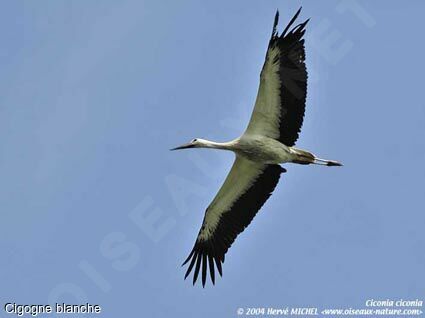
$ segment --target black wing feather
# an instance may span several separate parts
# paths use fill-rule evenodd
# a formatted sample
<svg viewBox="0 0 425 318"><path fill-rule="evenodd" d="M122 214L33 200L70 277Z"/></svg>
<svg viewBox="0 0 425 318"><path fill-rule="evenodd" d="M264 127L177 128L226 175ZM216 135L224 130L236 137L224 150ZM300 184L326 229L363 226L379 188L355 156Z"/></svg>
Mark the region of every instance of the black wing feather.
<svg viewBox="0 0 425 318"><path fill-rule="evenodd" d="M287 32L295 21L301 10L300 8L280 36L275 30L279 16L277 11L272 36L269 43L269 48L278 47L280 52L279 56L273 63L279 63L279 76L281 84L280 89L281 112L280 115L280 132L279 141L288 146L293 146L298 138L303 121L305 111L305 107L307 88L307 72L305 62L305 52L303 36L305 32L305 27L309 20L295 26L291 31Z"/></svg>
<svg viewBox="0 0 425 318"><path fill-rule="evenodd" d="M278 183L281 173L287 171L278 165L267 165L264 170L247 190L233 205L230 210L223 213L213 234L208 240L197 240L189 256L182 265L184 265L191 260L189 267L186 273L185 278L190 274L196 259L196 264L192 283L196 282L202 262L202 285L205 286L208 266L210 271L211 280L213 284L215 283L214 262L221 277L222 273L222 263L224 263L225 255L239 233L240 233L249 225L256 214L270 196Z"/></svg>

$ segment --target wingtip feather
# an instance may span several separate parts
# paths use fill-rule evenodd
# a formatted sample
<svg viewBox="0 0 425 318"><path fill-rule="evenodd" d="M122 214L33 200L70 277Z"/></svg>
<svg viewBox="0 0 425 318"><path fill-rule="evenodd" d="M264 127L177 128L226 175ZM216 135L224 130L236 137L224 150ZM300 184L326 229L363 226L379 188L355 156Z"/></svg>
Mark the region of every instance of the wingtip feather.
<svg viewBox="0 0 425 318"><path fill-rule="evenodd" d="M282 37L285 36L286 33L295 21L299 15L301 11L302 7L300 7L296 13L285 28L281 35Z"/></svg>
<svg viewBox="0 0 425 318"><path fill-rule="evenodd" d="M277 34L277 27L279 19L279 12L277 9L276 12L273 25L272 33L272 37L276 36Z"/></svg>
<svg viewBox="0 0 425 318"><path fill-rule="evenodd" d="M181 266L184 266L191 258L195 250L193 248L191 252L189 255L186 259L182 264Z"/></svg>
<svg viewBox="0 0 425 318"><path fill-rule="evenodd" d="M205 286L207 274L207 255L205 254L203 254L202 263L202 284L204 288Z"/></svg>
<svg viewBox="0 0 425 318"><path fill-rule="evenodd" d="M187 278L191 271L197 258L196 255L197 254L193 255L192 259L186 272L184 278L185 279Z"/></svg>
<svg viewBox="0 0 425 318"><path fill-rule="evenodd" d="M216 265L219 273L222 278L222 268L220 260L217 258L215 258Z"/></svg>
<svg viewBox="0 0 425 318"><path fill-rule="evenodd" d="M201 264L201 256L199 252L196 256L196 264L194 273L193 278L193 286L197 280L198 277Z"/></svg>
<svg viewBox="0 0 425 318"><path fill-rule="evenodd" d="M213 258L210 254L208 258L209 262L210 276L213 286L214 284L215 286L215 277L214 262Z"/></svg>

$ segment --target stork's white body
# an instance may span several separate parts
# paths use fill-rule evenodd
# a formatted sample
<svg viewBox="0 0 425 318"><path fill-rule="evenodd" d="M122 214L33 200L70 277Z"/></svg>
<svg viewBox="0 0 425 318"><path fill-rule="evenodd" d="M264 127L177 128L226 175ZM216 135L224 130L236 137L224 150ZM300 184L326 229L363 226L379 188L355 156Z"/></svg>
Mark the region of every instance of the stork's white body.
<svg viewBox="0 0 425 318"><path fill-rule="evenodd" d="M225 143L218 143L200 139L196 139L201 145L198 147L220 149L233 151L237 155L258 163L269 164L279 164L291 162L296 158L296 151L289 147L271 138L258 135L247 135L245 134L241 137Z"/></svg>

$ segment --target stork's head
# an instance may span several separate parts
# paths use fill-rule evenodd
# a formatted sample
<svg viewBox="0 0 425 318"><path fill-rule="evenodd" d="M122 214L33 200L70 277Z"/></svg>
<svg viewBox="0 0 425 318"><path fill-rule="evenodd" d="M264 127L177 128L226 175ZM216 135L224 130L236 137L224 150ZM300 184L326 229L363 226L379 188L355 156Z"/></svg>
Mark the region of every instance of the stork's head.
<svg viewBox="0 0 425 318"><path fill-rule="evenodd" d="M191 148L196 148L203 147L205 144L203 139L196 138L187 143L182 145L171 149L169 150L177 150Z"/></svg>

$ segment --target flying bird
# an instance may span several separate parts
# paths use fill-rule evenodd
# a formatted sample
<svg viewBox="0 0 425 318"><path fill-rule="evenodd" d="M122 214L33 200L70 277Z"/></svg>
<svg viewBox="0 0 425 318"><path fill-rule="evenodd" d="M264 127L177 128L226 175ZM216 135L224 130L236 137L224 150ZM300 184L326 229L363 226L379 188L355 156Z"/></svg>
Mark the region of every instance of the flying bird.
<svg viewBox="0 0 425 318"><path fill-rule="evenodd" d="M341 166L342 164L336 161L320 159L310 152L294 147L302 125L305 111L307 84L307 72L305 62L304 33L308 20L292 27L300 13L301 7L279 36L277 28L280 13L276 11L271 38L269 42L265 61L260 76L260 83L254 109L248 125L242 136L231 141L222 143L197 138L183 145L170 150L193 148L208 148L228 150L235 153L235 161L224 183L206 210L202 225L193 248L183 265L189 263L185 280L194 268L193 285L196 281L201 270L202 276L202 285L205 286L208 270L213 284L215 283L215 268L222 277L222 263L224 263L226 253L238 235L247 227L274 190L282 173L287 171L279 165L288 162L305 165L312 164L331 166Z"/></svg>

